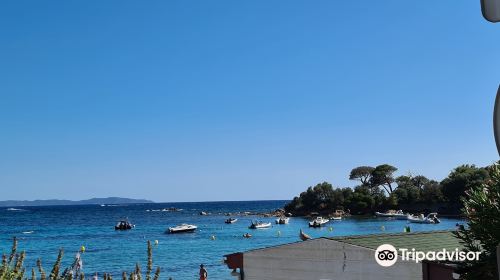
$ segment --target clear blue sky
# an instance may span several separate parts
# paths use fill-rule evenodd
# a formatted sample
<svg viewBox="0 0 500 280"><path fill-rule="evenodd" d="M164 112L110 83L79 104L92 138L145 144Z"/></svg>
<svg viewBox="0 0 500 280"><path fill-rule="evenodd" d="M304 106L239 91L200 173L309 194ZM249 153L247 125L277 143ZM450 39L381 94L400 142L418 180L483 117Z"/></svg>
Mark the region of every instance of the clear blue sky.
<svg viewBox="0 0 500 280"><path fill-rule="evenodd" d="M1 199L83 198L113 196L153 199L157 201L179 201L289 199L311 185L326 180L337 186L353 186L348 179L349 170L360 165L394 164L403 175L409 171L440 180L459 164L468 163L487 165L498 159L492 132L492 107L499 82L500 24L491 24L482 19L478 0L416 1L236 1L230 0L208 1L29 1L18 0L0 2L0 177Z"/></svg>

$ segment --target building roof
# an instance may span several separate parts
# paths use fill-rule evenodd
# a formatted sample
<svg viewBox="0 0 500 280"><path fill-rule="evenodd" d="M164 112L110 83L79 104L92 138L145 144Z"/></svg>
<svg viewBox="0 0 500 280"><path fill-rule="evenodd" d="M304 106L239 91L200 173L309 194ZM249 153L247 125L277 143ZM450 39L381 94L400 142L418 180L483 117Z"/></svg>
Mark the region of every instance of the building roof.
<svg viewBox="0 0 500 280"><path fill-rule="evenodd" d="M284 246L295 246L298 244L306 244L309 242L316 242L320 240L327 240L344 243L372 250L376 250L379 245L386 244L391 244L397 249L401 248L412 249L425 252L434 251L440 251L445 248L448 251L463 250L463 246L455 236L452 231L431 231L429 232L397 233L389 234L391 233L352 236L334 237L325 237L285 244L278 245L250 250L245 252L241 252L225 255L225 263L232 269L243 267L243 255L252 252L260 252Z"/></svg>
<svg viewBox="0 0 500 280"><path fill-rule="evenodd" d="M328 239L346 243L375 250L379 246L383 244L390 244L397 248L406 248L411 250L413 248L418 251L422 251L426 252L431 251L435 251L445 249L453 252L457 247L460 251L463 247L455 236L454 236L452 231L431 231L429 232L399 233L395 234L381 234L371 235L355 236L333 237Z"/></svg>

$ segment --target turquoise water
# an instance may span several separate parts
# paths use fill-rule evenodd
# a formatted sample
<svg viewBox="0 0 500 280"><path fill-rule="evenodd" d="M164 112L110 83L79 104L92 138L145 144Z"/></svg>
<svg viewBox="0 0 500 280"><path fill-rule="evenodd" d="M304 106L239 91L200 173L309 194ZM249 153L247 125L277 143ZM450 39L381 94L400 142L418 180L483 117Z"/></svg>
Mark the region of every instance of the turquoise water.
<svg viewBox="0 0 500 280"><path fill-rule="evenodd" d="M64 266L69 265L81 245L87 247L83 259L83 269L88 276L96 272L100 273L109 272L116 278L124 271L131 272L136 262L140 263L144 272L146 265L146 240L158 240L158 245L154 247L154 264L161 267L161 279L197 279L198 266L202 263L206 265L211 279L234 279L229 276L230 271L222 262L224 255L236 252L299 241L298 233L300 228L313 237L367 234L387 232L401 232L408 222L373 218L347 218L341 221L330 222L327 227L316 229L308 228L306 218L291 218L289 225L274 225L274 218L258 218L273 223L273 227L268 229L254 230L247 229L254 216L240 216L238 222L230 225L224 224L224 213L249 211L254 212L270 211L282 207L287 201L255 201L249 202L170 203L110 206L103 207L98 205L85 206L18 207L19 211L0 207L0 250L4 253L10 252L11 238L16 235L19 239L19 249L27 251L26 267L34 266L37 258L41 257L46 270L50 270L60 247L65 249ZM442 223L436 225L410 224L412 231L424 231L453 229L460 220L441 218ZM182 223L196 224L200 229L194 233L178 234L164 234L167 228ZM137 225L135 229L124 232L115 231L113 227L117 221L124 217L128 217L130 221ZM180 212L151 211L170 207L182 208ZM241 236L248 231L254 236L248 240ZM199 216L200 211L211 212L206 216ZM383 225L386 231L380 230Z"/></svg>

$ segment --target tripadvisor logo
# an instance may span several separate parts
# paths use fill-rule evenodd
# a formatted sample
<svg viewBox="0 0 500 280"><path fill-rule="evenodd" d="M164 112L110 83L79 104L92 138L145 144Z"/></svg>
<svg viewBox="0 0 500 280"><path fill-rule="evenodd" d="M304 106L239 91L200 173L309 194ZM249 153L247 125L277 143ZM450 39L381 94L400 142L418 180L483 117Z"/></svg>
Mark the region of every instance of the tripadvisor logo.
<svg viewBox="0 0 500 280"><path fill-rule="evenodd" d="M379 246L375 252L375 259L378 264L384 267L389 267L395 264L398 258L397 251L395 247L389 244L384 244Z"/></svg>
<svg viewBox="0 0 500 280"><path fill-rule="evenodd" d="M384 267L389 267L395 264L398 258L398 251L402 261L413 261L418 263L424 260L435 261L435 260L442 261L470 261L479 260L479 256L481 252L469 252L459 251L459 249L451 250L444 249L437 251L430 251L426 252L422 251L418 251L413 248L412 249L400 248L398 250L393 246L389 244L381 244L375 252L375 259L378 264Z"/></svg>

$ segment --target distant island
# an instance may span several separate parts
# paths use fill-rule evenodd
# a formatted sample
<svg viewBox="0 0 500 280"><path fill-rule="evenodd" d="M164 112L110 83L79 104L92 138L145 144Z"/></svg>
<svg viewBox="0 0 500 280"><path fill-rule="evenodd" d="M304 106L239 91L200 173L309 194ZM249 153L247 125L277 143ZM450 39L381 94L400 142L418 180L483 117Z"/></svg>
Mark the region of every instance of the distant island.
<svg viewBox="0 0 500 280"><path fill-rule="evenodd" d="M35 200L31 201L25 200L12 200L0 201L0 207L5 207L28 206L43 206L66 205L91 205L95 204L99 205L104 204L129 204L150 203L154 203L154 201L142 199L135 199L115 197L109 197L107 198L95 198L77 201L69 200L50 199L46 200Z"/></svg>

